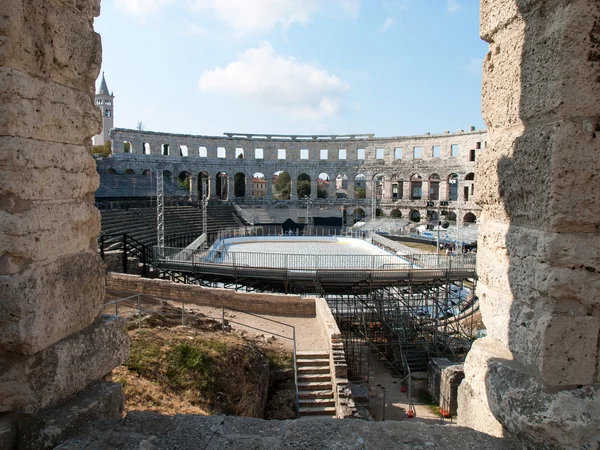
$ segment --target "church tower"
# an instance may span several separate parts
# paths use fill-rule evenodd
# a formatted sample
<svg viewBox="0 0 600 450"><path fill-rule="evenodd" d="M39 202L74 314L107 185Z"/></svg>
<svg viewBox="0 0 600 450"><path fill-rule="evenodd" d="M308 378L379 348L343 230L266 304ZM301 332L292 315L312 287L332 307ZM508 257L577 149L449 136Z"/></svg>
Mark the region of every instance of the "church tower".
<svg viewBox="0 0 600 450"><path fill-rule="evenodd" d="M108 89L103 72L100 86L95 98L95 104L102 112L102 129L101 133L93 137L93 145L103 145L106 141L110 140L109 133L114 125L113 109L114 107L114 96Z"/></svg>

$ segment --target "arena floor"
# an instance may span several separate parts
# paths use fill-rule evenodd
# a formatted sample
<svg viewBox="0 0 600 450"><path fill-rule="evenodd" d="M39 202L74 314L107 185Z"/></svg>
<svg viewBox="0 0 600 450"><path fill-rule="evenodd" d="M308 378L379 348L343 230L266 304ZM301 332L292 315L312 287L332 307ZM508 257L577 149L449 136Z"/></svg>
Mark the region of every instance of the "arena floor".
<svg viewBox="0 0 600 450"><path fill-rule="evenodd" d="M360 269L373 268L373 262L377 260L377 265L385 264L406 265L406 260L360 239L328 237L247 237L226 239L221 242L218 256L211 259L215 262L262 267L297 269L322 269L353 268Z"/></svg>

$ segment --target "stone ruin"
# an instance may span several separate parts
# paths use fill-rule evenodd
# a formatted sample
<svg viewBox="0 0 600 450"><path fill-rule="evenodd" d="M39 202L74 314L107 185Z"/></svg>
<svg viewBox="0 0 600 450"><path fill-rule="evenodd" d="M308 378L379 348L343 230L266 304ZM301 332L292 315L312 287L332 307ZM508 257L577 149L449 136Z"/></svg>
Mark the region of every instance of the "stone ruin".
<svg viewBox="0 0 600 450"><path fill-rule="evenodd" d="M477 162L478 179L485 179L475 195L483 211L479 240L478 293L488 336L476 342L465 363L465 379L459 389L459 422L482 432L516 438L523 446L542 448L578 447L597 448L600 440L600 380L598 339L600 326L600 22L600 3L596 0L481 0L481 35L491 46L484 63L483 110L489 131L489 146ZM99 0L5 0L0 3L0 220L2 303L0 329L0 448L10 448L15 442L32 447L37 428L62 415L73 422L120 414L120 386L96 382L128 356L128 339L120 324L99 315L104 292L104 270L95 248L100 216L93 206L93 193L99 182L88 150L101 122L93 102L95 81L100 68L100 38L93 30L93 18L99 14ZM85 397L89 409L46 412L73 396Z"/></svg>

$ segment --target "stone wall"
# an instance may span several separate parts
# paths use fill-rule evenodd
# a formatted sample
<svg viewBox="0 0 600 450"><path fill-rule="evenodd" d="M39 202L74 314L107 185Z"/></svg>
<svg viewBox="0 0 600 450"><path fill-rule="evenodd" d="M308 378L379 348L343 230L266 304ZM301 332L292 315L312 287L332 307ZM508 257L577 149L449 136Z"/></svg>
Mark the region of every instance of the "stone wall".
<svg viewBox="0 0 600 450"><path fill-rule="evenodd" d="M36 413L39 409L52 407L89 386L122 362L128 355L128 338L120 322L99 317L104 295L104 267L97 253L96 240L100 227L100 216L93 203L93 193L99 185L93 159L88 152L92 137L100 128L100 117L93 103L94 87L100 64L100 37L92 29L93 18L99 14L98 0L50 1L3 0L0 4L0 168L0 277L2 281L0 328L0 413ZM118 406L108 414L121 414Z"/></svg>
<svg viewBox="0 0 600 450"><path fill-rule="evenodd" d="M332 381L332 386L336 409L336 418L342 419L347 418L358 418L359 416L352 395L350 385L348 378L348 372L345 354L340 330L326 301L324 298L315 298L316 310L316 316L325 340L330 357L330 366Z"/></svg>
<svg viewBox="0 0 600 450"><path fill-rule="evenodd" d="M506 433L535 448L597 447L600 439L600 379L598 355L600 320L600 29L600 3L595 0L550 1L481 0L481 35L490 45L484 64L483 114L489 129L489 148L477 161L477 177L488 180L476 193L476 199L483 208L479 239L477 292L489 337L476 341L465 363L465 379L459 391L459 424L498 435Z"/></svg>
<svg viewBox="0 0 600 450"><path fill-rule="evenodd" d="M276 294L236 292L228 289L209 288L167 281L168 280L142 278L136 275L109 273L107 277L107 288L138 293L162 299L184 301L190 304L227 308L257 314L268 314L299 317L315 317L315 300L311 298L304 298L294 295L284 295Z"/></svg>

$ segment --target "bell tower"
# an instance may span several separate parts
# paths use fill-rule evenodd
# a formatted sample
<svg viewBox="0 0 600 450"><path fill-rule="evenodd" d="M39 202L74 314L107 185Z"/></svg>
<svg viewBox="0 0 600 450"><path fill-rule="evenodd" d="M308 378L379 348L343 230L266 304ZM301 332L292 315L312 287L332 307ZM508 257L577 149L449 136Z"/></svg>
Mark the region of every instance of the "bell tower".
<svg viewBox="0 0 600 450"><path fill-rule="evenodd" d="M101 133L93 137L93 145L103 145L106 141L110 140L109 133L114 124L114 119L113 115L114 109L114 95L109 92L103 71L101 83L95 98L95 105L102 111L102 129Z"/></svg>

